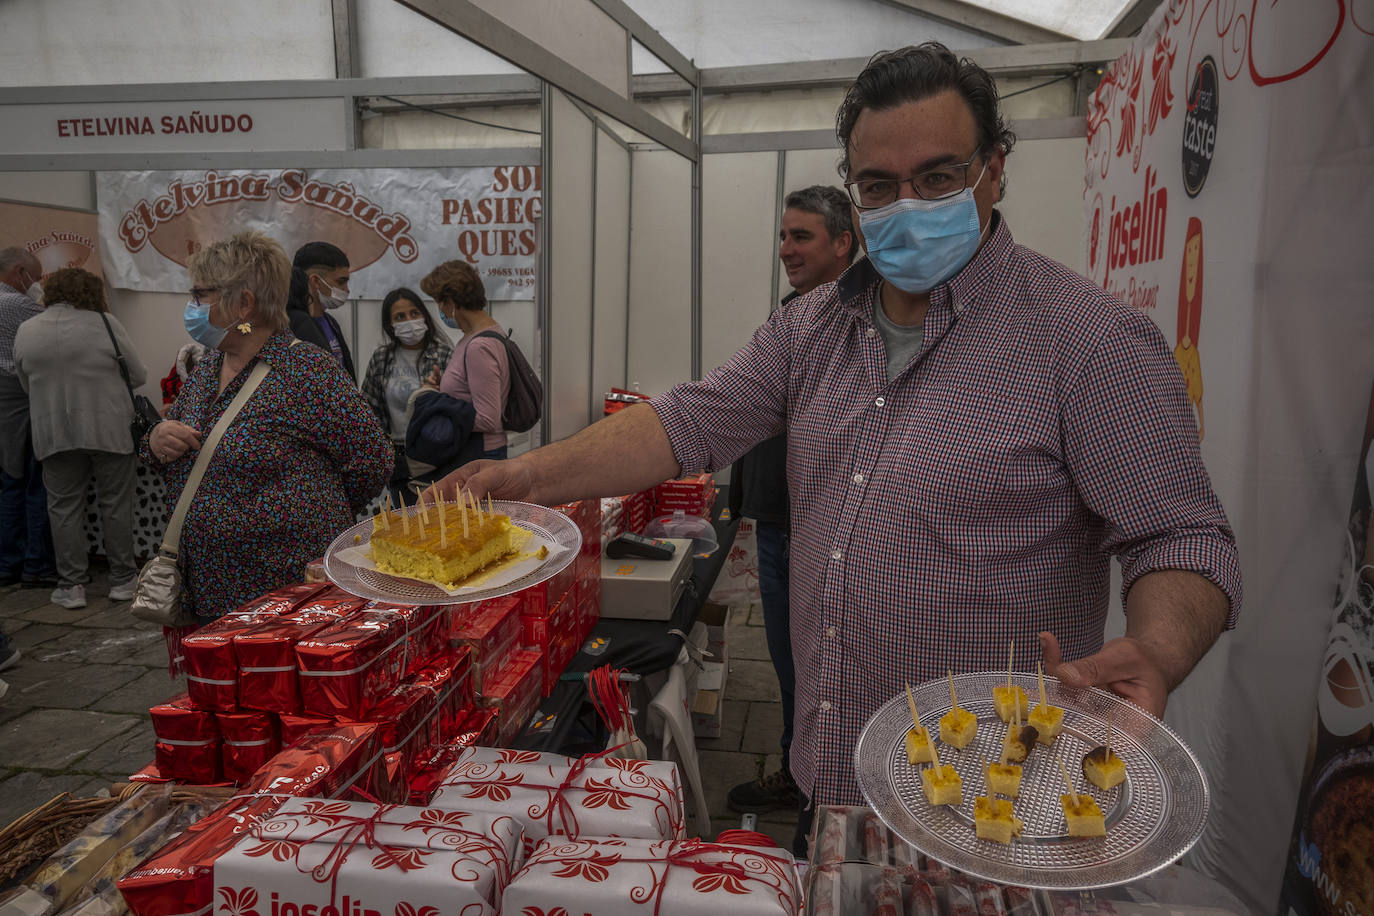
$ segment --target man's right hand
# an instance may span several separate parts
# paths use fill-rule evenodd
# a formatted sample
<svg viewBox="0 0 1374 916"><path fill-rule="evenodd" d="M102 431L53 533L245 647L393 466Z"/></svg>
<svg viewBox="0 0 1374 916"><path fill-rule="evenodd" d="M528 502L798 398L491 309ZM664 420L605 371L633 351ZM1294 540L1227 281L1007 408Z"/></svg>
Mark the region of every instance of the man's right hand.
<svg viewBox="0 0 1374 916"><path fill-rule="evenodd" d="M162 463L167 464L177 460L191 452L199 450L201 446L201 433L193 428L176 420L164 420L154 427L149 438L149 444L152 454Z"/></svg>
<svg viewBox="0 0 1374 916"><path fill-rule="evenodd" d="M439 482L440 491L447 497L456 498L457 490L464 489L478 499L489 496L493 499L500 499L529 502L536 502L535 483L527 462L519 459L505 460L478 460L462 466Z"/></svg>

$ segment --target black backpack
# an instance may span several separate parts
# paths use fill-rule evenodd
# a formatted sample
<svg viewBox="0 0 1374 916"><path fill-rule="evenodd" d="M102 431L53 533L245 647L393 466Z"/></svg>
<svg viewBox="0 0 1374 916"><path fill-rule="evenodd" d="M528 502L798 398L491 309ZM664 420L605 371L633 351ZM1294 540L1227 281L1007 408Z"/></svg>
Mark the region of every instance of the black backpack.
<svg viewBox="0 0 1374 916"><path fill-rule="evenodd" d="M478 333L476 337L492 337L500 340L504 343L508 360L510 383L509 393L503 409L502 422L504 429L513 432L524 432L532 428L541 418L544 392L542 384L518 347L507 335L495 330L488 330Z"/></svg>

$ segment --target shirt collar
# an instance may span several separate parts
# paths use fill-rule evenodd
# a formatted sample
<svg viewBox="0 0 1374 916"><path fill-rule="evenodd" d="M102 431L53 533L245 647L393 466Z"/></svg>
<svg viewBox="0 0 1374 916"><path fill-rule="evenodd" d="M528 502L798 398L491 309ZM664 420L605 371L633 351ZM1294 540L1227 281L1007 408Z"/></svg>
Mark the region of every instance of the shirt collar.
<svg viewBox="0 0 1374 916"><path fill-rule="evenodd" d="M991 218L993 223L989 237L970 262L954 277L931 292L931 307L950 306L957 317L961 316L967 307L978 300L988 285L993 282L1013 243L1011 233L1000 213L994 210ZM881 276L866 256L856 261L836 282L841 305L859 313L866 311L867 303L863 295L881 280Z"/></svg>

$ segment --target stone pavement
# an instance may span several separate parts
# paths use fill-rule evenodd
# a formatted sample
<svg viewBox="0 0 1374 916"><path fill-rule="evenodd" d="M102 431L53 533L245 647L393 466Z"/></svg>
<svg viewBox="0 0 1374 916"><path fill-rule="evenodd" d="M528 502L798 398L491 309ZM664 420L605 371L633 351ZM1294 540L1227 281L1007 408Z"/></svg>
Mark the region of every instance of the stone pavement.
<svg viewBox="0 0 1374 916"><path fill-rule="evenodd" d="M154 739L147 709L185 690L184 679L169 679L161 629L131 617L128 603L109 603L104 569L93 568L87 608L70 612L48 602L50 589L0 588L0 626L22 653L21 661L0 675L11 687L0 703L0 827L63 791L87 798L126 778L152 760ZM756 604L732 607L727 635L730 661L721 736L696 742L714 831L740 826L740 815L728 810L725 799L730 786L754 777L760 755L770 773L778 767L781 720L778 686L767 653L760 609ZM757 828L790 847L795 811L763 816Z"/></svg>
<svg viewBox="0 0 1374 916"><path fill-rule="evenodd" d="M147 709L184 690L184 679L173 680L168 676L166 652L160 628L133 619L127 602L111 603L106 596L108 582L104 570L92 567L93 583L87 587L87 608L69 611L48 602L51 589L0 589L0 626L23 655L16 665L0 673L10 689L0 701L0 827L65 790L78 797L90 797L141 768L153 758L153 734Z"/></svg>

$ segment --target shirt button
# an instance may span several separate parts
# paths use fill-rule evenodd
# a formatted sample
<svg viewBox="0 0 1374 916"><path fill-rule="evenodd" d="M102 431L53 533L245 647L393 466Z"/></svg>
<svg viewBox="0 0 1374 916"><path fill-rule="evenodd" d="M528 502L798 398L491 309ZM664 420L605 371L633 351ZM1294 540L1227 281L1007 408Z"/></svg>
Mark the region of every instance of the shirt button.
<svg viewBox="0 0 1374 916"><path fill-rule="evenodd" d="M822 711L828 711L832 709L832 704L828 701L823 701L819 704Z"/></svg>
<svg viewBox="0 0 1374 916"><path fill-rule="evenodd" d="M843 559L843 554L841 550L836 549L832 551L830 555L832 559L837 561Z"/></svg>
<svg viewBox="0 0 1374 916"><path fill-rule="evenodd" d="M865 332L867 337L874 337L876 333L876 329L872 327L868 327Z"/></svg>
<svg viewBox="0 0 1374 916"><path fill-rule="evenodd" d="M836 628L832 626L826 628L826 634L827 638L834 638L836 635Z"/></svg>
<svg viewBox="0 0 1374 916"><path fill-rule="evenodd" d="M876 406L880 407L884 406L886 402L884 397L878 396L874 402Z"/></svg>
<svg viewBox="0 0 1374 916"><path fill-rule="evenodd" d="M864 475L861 473L855 473L852 478L853 482L857 484L862 484L864 481Z"/></svg>

